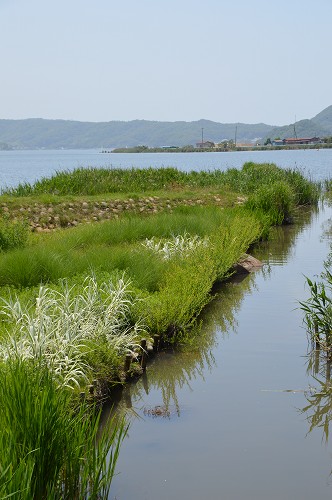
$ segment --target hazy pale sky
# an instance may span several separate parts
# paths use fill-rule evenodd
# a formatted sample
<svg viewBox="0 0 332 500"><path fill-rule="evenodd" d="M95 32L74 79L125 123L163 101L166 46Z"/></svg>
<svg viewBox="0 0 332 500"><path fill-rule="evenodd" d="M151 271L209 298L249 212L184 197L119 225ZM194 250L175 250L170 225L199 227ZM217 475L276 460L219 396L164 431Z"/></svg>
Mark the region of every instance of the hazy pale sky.
<svg viewBox="0 0 332 500"><path fill-rule="evenodd" d="M275 2L263 0L0 0L0 61L1 67L0 118L16 119L34 117L88 121L101 121L142 119L164 121L190 121L203 118L221 122L267 123L281 125L305 118L311 118L331 103L332 66L329 59L332 43L332 0L279 0Z"/></svg>

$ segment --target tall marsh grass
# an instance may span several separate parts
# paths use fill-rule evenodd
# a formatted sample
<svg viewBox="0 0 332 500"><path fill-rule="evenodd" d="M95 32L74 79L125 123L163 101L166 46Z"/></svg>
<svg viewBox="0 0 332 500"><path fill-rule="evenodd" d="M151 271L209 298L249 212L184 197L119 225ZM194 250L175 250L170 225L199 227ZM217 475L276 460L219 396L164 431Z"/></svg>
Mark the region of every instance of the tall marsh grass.
<svg viewBox="0 0 332 500"><path fill-rule="evenodd" d="M7 218L3 217L0 221L0 251L7 251L16 248L24 247L27 242L28 238L29 230L28 225L23 221L18 221L12 222Z"/></svg>
<svg viewBox="0 0 332 500"><path fill-rule="evenodd" d="M248 161L241 170L231 169L224 171L219 170L182 172L174 168L120 169L110 168L79 168L72 171L57 172L52 178L43 178L32 185L27 183L2 191L3 194L16 197L49 194L60 196L69 195L93 195L111 193L139 193L168 190L187 187L191 189L212 187L216 189L230 189L236 192L247 194L251 193L263 185L270 185L275 182L284 181L290 184L297 197L297 202L303 204L313 202L318 196L318 189L316 185L308 180L297 170L285 170L278 167L274 164L256 164Z"/></svg>
<svg viewBox="0 0 332 500"><path fill-rule="evenodd" d="M284 220L290 218L296 204L295 199L295 194L292 189L291 186L284 181L278 181L268 185L264 185L259 188L250 196L245 205L250 211L261 211L269 217L270 221L270 225L278 225L282 224Z"/></svg>
<svg viewBox="0 0 332 500"><path fill-rule="evenodd" d="M261 225L255 217L230 217L224 219L224 224L217 229L203 245L198 245L188 253L176 254L171 260L158 290L143 301L137 303L137 308L151 330L162 333L167 330L171 337L174 333L184 331L190 327L199 313L211 298L210 294L213 283L217 280L225 279L234 263L238 260L251 243L258 239L261 233Z"/></svg>
<svg viewBox="0 0 332 500"><path fill-rule="evenodd" d="M84 404L74 408L71 396L67 391L59 390L47 368L38 363L26 362L16 359L11 359L6 363L0 365L0 498L15 498L23 500L42 499L107 499L121 442L126 432L124 424L110 421L101 433L99 427L100 413L92 411Z"/></svg>
<svg viewBox="0 0 332 500"><path fill-rule="evenodd" d="M314 345L320 348L327 353L331 360L332 354L332 274L330 268L330 264L325 263L325 269L321 281L317 282L307 278L307 282L310 292L310 296L308 300L300 302L300 306L305 315L304 320L310 337Z"/></svg>
<svg viewBox="0 0 332 500"><path fill-rule="evenodd" d="M96 276L90 276L81 283L69 286L65 279L55 288L40 286L34 305L24 304L17 295L7 300L3 299L0 308L0 316L8 331L0 345L0 360L5 362L11 359L17 359L22 361L31 360L46 366L59 387L78 388L93 377L91 364L100 350L104 350L109 358L121 357L134 345L138 343L139 333L142 328L138 322L133 323L131 313L135 300L129 288L129 282L122 277L113 282L111 280L98 282Z"/></svg>
<svg viewBox="0 0 332 500"><path fill-rule="evenodd" d="M59 279L85 273L90 275L91 269L109 272L119 269L126 272L137 285L151 290L155 289L157 281L162 279L165 267L162 262L141 246L141 242L152 238L169 239L175 236L187 234L204 238L214 231L228 219L229 209L222 210L217 207L183 207L177 209L171 214L158 214L154 216L143 218L136 216L95 224L79 226L70 230L44 235L38 242L24 248L11 251L0 255L0 286L11 285L17 287L27 287L36 286L40 283L55 282Z"/></svg>

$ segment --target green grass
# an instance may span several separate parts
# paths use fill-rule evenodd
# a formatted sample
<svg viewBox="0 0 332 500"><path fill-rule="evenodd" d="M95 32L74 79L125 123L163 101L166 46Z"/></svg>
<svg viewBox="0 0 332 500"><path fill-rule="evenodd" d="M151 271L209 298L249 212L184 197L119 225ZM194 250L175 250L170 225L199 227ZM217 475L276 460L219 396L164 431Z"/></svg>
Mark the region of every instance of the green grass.
<svg viewBox="0 0 332 500"><path fill-rule="evenodd" d="M328 353L329 358L331 358L332 352L332 275L328 261L325 265L325 269L320 282L313 281L307 277L307 283L310 290L310 298L306 301L300 302L301 308L305 314L304 320L309 334L314 346L318 346L324 351Z"/></svg>
<svg viewBox="0 0 332 500"><path fill-rule="evenodd" d="M24 247L27 243L29 231L28 226L24 221L19 221L11 222L8 218L4 217L0 220L0 251L7 251L16 248Z"/></svg>
<svg viewBox="0 0 332 500"><path fill-rule="evenodd" d="M297 202L301 204L309 203L318 197L317 186L305 179L299 170L284 170L273 164L255 164L248 161L241 170L230 169L225 172L219 170L182 172L174 168L120 169L92 168L78 168L73 171L57 172L52 178L43 178L32 185L27 183L2 191L3 195L18 197L42 195L69 196L95 195L109 193L140 193L179 189L192 189L212 187L216 189L228 189L248 195L263 185L269 185L278 181L284 181L291 185L292 189L297 195Z"/></svg>
<svg viewBox="0 0 332 500"><path fill-rule="evenodd" d="M38 235L29 246L0 255L0 286L9 285L20 287L36 286L41 282L54 282L61 278L68 277L78 274L89 273L92 268L111 272L115 269L126 270L130 276L139 286L150 289L155 286L151 281L156 282L162 274L165 264L158 259L139 244L147 238L169 238L174 235L187 233L203 237L213 232L220 226L227 223L230 213L228 209L222 210L217 207L184 207L174 210L173 214L158 214L154 216L144 218L137 216L127 217L120 220L106 221L98 224L82 225L72 229L52 234ZM143 284L146 276L147 283Z"/></svg>
<svg viewBox="0 0 332 500"><path fill-rule="evenodd" d="M16 358L0 366L0 450L1 454L0 473L0 498L18 498L23 500L40 499L86 499L107 499L121 442L126 432L123 422L117 425L111 419L100 434L99 427L100 413L92 411L84 403L75 408L70 393L58 389L48 370L40 364L24 362Z"/></svg>

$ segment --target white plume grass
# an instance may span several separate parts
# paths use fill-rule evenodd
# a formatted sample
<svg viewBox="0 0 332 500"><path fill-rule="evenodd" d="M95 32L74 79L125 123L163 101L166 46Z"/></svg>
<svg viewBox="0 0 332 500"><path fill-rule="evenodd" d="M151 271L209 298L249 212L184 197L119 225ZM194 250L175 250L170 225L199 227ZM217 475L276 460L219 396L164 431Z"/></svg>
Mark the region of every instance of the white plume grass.
<svg viewBox="0 0 332 500"><path fill-rule="evenodd" d="M2 299L3 304L0 308L0 313L7 324L7 335L0 344L0 360L5 361L11 358L19 358L23 360L38 360L48 366L59 386L74 387L88 381L91 369L84 360L86 352L101 341L120 356L137 345L142 326L137 323L132 325L130 321L131 310L135 301L129 288L131 283L122 276L114 282L111 280L100 283L94 275L86 278L82 287L70 286L65 279L57 289L40 285L34 308L24 306L16 295L7 301Z"/></svg>

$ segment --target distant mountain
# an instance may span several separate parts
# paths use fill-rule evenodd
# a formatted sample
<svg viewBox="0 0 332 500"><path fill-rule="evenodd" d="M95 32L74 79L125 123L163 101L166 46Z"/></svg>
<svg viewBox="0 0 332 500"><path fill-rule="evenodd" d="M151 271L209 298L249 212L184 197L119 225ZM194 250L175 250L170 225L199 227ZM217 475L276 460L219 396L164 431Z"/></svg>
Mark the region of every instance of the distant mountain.
<svg viewBox="0 0 332 500"><path fill-rule="evenodd" d="M324 128L325 129L329 130L331 133L332 127L332 105L331 105L316 115L311 121Z"/></svg>
<svg viewBox="0 0 332 500"><path fill-rule="evenodd" d="M217 143L225 140L236 139L238 143L244 143L265 140L268 136L272 139L277 138L294 137L294 124L281 127L277 127L261 123L257 124L248 124L240 123L226 124L205 120L189 122L182 121L168 122L149 121L145 120L98 122L100 123L59 120L51 120L36 118L21 120L0 120L0 144L4 144L8 148L38 149L42 148L49 149L63 149L108 148L133 147L139 145L145 145L150 147L194 145L202 140L202 131L204 140L209 140ZM318 137L332 136L332 106L329 106L313 118L297 122L295 126L297 137L320 136Z"/></svg>
<svg viewBox="0 0 332 500"><path fill-rule="evenodd" d="M263 124L223 124L206 120L202 120L191 122L180 121L176 122L164 122L137 120L127 122L115 121L98 123L58 120L32 119L24 120L0 120L0 141L16 148L44 148L48 149L69 148L102 148L129 147L140 145L145 145L150 147L194 145L202 140L202 128L204 140L210 140L214 142L219 142L224 139L235 139L235 133L239 142L249 142L267 135L273 127Z"/></svg>
<svg viewBox="0 0 332 500"><path fill-rule="evenodd" d="M302 120L292 124L280 127L275 127L271 129L268 135L271 139L279 137L282 139L284 138L297 136L298 137L321 137L332 136L332 106L329 106L314 117L315 118Z"/></svg>

